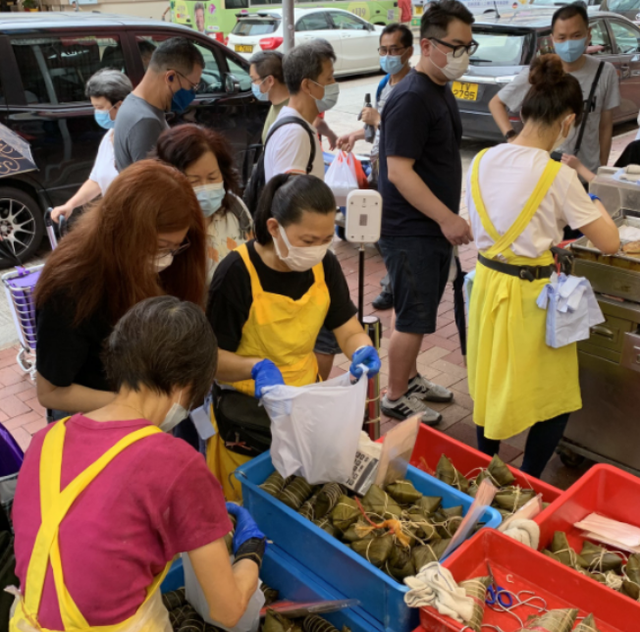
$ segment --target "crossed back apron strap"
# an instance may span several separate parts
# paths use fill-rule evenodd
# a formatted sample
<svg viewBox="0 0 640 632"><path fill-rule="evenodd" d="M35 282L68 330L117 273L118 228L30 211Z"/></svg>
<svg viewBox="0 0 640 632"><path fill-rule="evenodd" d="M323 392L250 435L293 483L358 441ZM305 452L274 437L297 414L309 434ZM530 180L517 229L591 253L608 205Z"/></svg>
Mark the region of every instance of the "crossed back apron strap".
<svg viewBox="0 0 640 632"><path fill-rule="evenodd" d="M65 586L59 546L59 529L62 521L77 498L114 458L130 445L150 435L161 432L157 426L148 426L125 436L73 480L61 491L62 458L66 431L67 418L58 422L45 438L41 451L39 475L40 485L41 525L38 531L28 567L24 591L24 610L27 617L37 620L49 561L53 570L54 580L61 616L65 630L89 629L88 623L79 610ZM147 591L147 600L161 583L170 565L168 565L164 573L157 577ZM106 629L113 626L102 626Z"/></svg>
<svg viewBox="0 0 640 632"><path fill-rule="evenodd" d="M502 237L495 228L489 217L482 199L479 184L479 168L481 159L489 149L485 149L479 153L474 162L471 177L472 196L475 206L484 228L495 243L489 249L481 254L488 259L492 259L501 254L507 260L516 257L510 247L528 226L554 181L562 165L550 158L533 192L515 221Z"/></svg>

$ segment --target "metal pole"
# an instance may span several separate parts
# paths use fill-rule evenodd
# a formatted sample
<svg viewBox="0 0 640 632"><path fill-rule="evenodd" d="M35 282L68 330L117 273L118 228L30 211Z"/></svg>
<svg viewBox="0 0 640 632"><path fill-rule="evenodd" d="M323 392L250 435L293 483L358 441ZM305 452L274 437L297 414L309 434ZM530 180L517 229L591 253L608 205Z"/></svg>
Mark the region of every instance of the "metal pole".
<svg viewBox="0 0 640 632"><path fill-rule="evenodd" d="M358 319L360 323L364 325L364 278L365 256L365 249L364 244L360 244L359 249L359 257L358 280Z"/></svg>
<svg viewBox="0 0 640 632"><path fill-rule="evenodd" d="M366 414L364 429L368 433L370 438L374 441L380 438L380 385L379 374L369 380L367 397ZM379 350L382 333L382 326L378 317L374 316L368 316L363 319L363 324L365 331L371 339L375 348Z"/></svg>
<svg viewBox="0 0 640 632"><path fill-rule="evenodd" d="M282 6L283 16L283 30L284 40L283 44L285 54L294 47L295 43L294 37L295 35L294 26L295 28L294 19L294 0L283 0Z"/></svg>

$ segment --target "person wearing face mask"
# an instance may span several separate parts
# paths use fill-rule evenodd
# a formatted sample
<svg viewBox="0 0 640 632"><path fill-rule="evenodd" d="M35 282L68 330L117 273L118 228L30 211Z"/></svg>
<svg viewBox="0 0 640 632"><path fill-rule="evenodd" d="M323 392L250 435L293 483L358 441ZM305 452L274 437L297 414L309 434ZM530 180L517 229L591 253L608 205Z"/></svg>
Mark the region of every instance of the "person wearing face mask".
<svg viewBox="0 0 640 632"><path fill-rule="evenodd" d="M536 301L555 268L550 248L562 242L564 225L582 231L603 253L615 253L619 246L618 229L600 202L586 194L574 169L551 159L550 152L562 144L584 116L582 89L575 77L565 72L560 58L555 55L545 55L533 61L529 78L531 86L522 104L523 129L516 139L481 152L474 160L468 175L466 200L479 254L469 311L468 367L469 389L473 399L479 449L492 456L498 452L501 441L529 429L521 470L539 478L561 438L570 413L581 408L576 343L558 348L547 346L545 339L547 312L537 306Z"/></svg>
<svg viewBox="0 0 640 632"><path fill-rule="evenodd" d="M165 113L170 111L181 115L196 97L205 63L202 54L190 40L182 37L174 37L164 41L154 50L148 67L141 82L123 102L115 127L114 144L116 168L120 172L133 163L146 158L154 148L161 133L168 128L165 118Z"/></svg>
<svg viewBox="0 0 640 632"><path fill-rule="evenodd" d="M93 168L87 180L80 188L75 195L64 204L56 207L52 210L51 217L57 223L61 215L68 220L74 210L90 202L99 196L105 194L109 186L118 173L115 167L114 148L113 144L115 120L119 110L124 100L132 91L133 87L128 77L119 71L111 69L101 69L88 80L85 93L94 108L95 121L102 129L107 130L101 141Z"/></svg>
<svg viewBox="0 0 640 632"><path fill-rule="evenodd" d="M552 18L552 38L555 51L562 61L563 69L575 77L581 85L584 103L588 102L593 90L593 96L586 111L582 126L574 128L563 144L557 149L558 153L577 156L587 169L595 173L601 165L607 165L611 148L613 128L613 111L620 103L619 81L615 67L611 63L602 61L596 56L587 55L586 50L591 40L591 31L586 5L580 1L557 9ZM517 136L510 119L510 113L517 113L520 109L524 98L530 88L528 67L499 92L489 103L489 108L497 125L507 141L511 141Z"/></svg>
<svg viewBox="0 0 640 632"><path fill-rule="evenodd" d="M156 149L156 154L159 159L175 167L185 174L193 186L204 216L207 235L207 284L211 281L214 272L219 263L234 249L252 237L252 218L247 208L237 194L239 190L238 174L234 166L231 149L227 140L219 134L208 128L191 124L186 124L170 128L160 136Z"/></svg>
<svg viewBox="0 0 640 632"><path fill-rule="evenodd" d="M13 507L16 567L21 589L9 630L31 629L35 620L39 630L108 629L112 632L171 632L172 628L160 595L160 583L176 555L187 553L205 597L212 618L228 628L237 624L258 584L258 574L266 544L265 538L247 511L236 505L226 506L220 484L209 472L201 456L168 433L193 402L202 401L216 373L217 343L201 307L164 295L144 300L132 307L115 326L105 343L106 374L117 392L109 403L54 423L34 435L21 470ZM235 515L234 561L231 565L224 536L234 528L226 512ZM40 507L50 506L54 510L41 515ZM53 484L40 485L45 478Z"/></svg>
<svg viewBox="0 0 640 632"><path fill-rule="evenodd" d="M461 76L469 65L469 56L478 48L471 31L473 17L464 4L455 0L432 2L421 21L421 55L418 64L394 89L385 105L381 121L379 190L383 199L383 208L380 247L391 282L395 315L389 350L389 387L381 405L384 413L400 420L418 414L422 422L432 425L438 424L443 417L427 405L425 401L448 402L454 397L451 391L426 379L418 372L417 361L424 335L435 332L438 308L448 280L454 246L466 244L472 239L470 226L459 214L462 179L462 168L459 148L462 134L459 112L448 82Z"/></svg>
<svg viewBox="0 0 640 632"><path fill-rule="evenodd" d="M326 185L315 176L282 174L273 178L264 188L255 220L256 238L231 253L217 268L209 293L207 315L218 341L220 352L214 410L218 432L209 440L207 458L213 472L223 485L227 499L232 500L240 496L239 482L229 480L229 476L238 466L268 449L270 444L269 420L259 402L263 388L276 384L303 386L319 381L319 369L314 347L320 329L324 326L335 334L340 349L351 361L351 374L361 375L360 364L367 365L371 377L381 368L378 355L357 319L345 277L335 255L328 250L333 238L336 207L334 196Z"/></svg>
<svg viewBox="0 0 640 632"><path fill-rule="evenodd" d="M113 389L106 376L101 355L103 344L118 320L130 307L145 298L167 294L199 304L204 304L206 269L206 237L203 214L193 189L186 176L174 168L154 160L145 160L133 165L117 176L104 197L78 219L69 238L63 239L47 259L35 291L37 335L36 367L37 371L37 395L42 406L53 411L50 417L56 419L66 415L96 409L113 400Z"/></svg>

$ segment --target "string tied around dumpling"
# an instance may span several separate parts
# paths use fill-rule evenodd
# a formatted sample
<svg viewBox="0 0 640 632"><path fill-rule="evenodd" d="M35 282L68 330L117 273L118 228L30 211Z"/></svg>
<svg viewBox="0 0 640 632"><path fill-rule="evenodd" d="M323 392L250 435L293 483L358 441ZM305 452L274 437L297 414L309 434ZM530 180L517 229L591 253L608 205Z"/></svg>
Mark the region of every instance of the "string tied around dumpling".
<svg viewBox="0 0 640 632"><path fill-rule="evenodd" d="M404 533L401 521L397 518L387 519L380 523L373 522L365 510L358 498L354 499L360 511L370 526L356 525L355 529L358 536L362 538L370 534L377 529L388 529L391 534L395 536L400 543L406 548L410 548L411 542L410 538Z"/></svg>
<svg viewBox="0 0 640 632"><path fill-rule="evenodd" d="M579 566L578 561L578 556L574 549L569 547L556 551L552 552L557 556L565 552L569 553L570 563L571 561L571 566L575 567Z"/></svg>

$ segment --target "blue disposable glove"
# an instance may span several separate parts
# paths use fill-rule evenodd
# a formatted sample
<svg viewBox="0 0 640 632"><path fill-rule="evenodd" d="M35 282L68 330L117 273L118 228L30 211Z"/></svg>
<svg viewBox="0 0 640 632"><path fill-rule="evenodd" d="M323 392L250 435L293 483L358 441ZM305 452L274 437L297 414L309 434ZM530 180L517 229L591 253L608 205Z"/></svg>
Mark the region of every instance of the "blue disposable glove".
<svg viewBox="0 0 640 632"><path fill-rule="evenodd" d="M254 365L251 372L251 376L255 381L255 397L259 399L262 395L262 390L266 387L278 385L284 385L284 381L281 373L277 366L270 360L264 359Z"/></svg>
<svg viewBox="0 0 640 632"><path fill-rule="evenodd" d="M236 518L236 525L232 545L234 555L237 555L239 549L250 540L254 538L263 541L267 540L265 536L260 530L248 510L234 503L226 502L226 508L228 513Z"/></svg>
<svg viewBox="0 0 640 632"><path fill-rule="evenodd" d="M378 354L376 350L373 346L362 346L353 353L351 365L349 370L352 375L357 378L361 377L363 372L360 366L361 364L367 367L368 370L367 375L368 378L375 376L379 371L381 367L381 362Z"/></svg>

